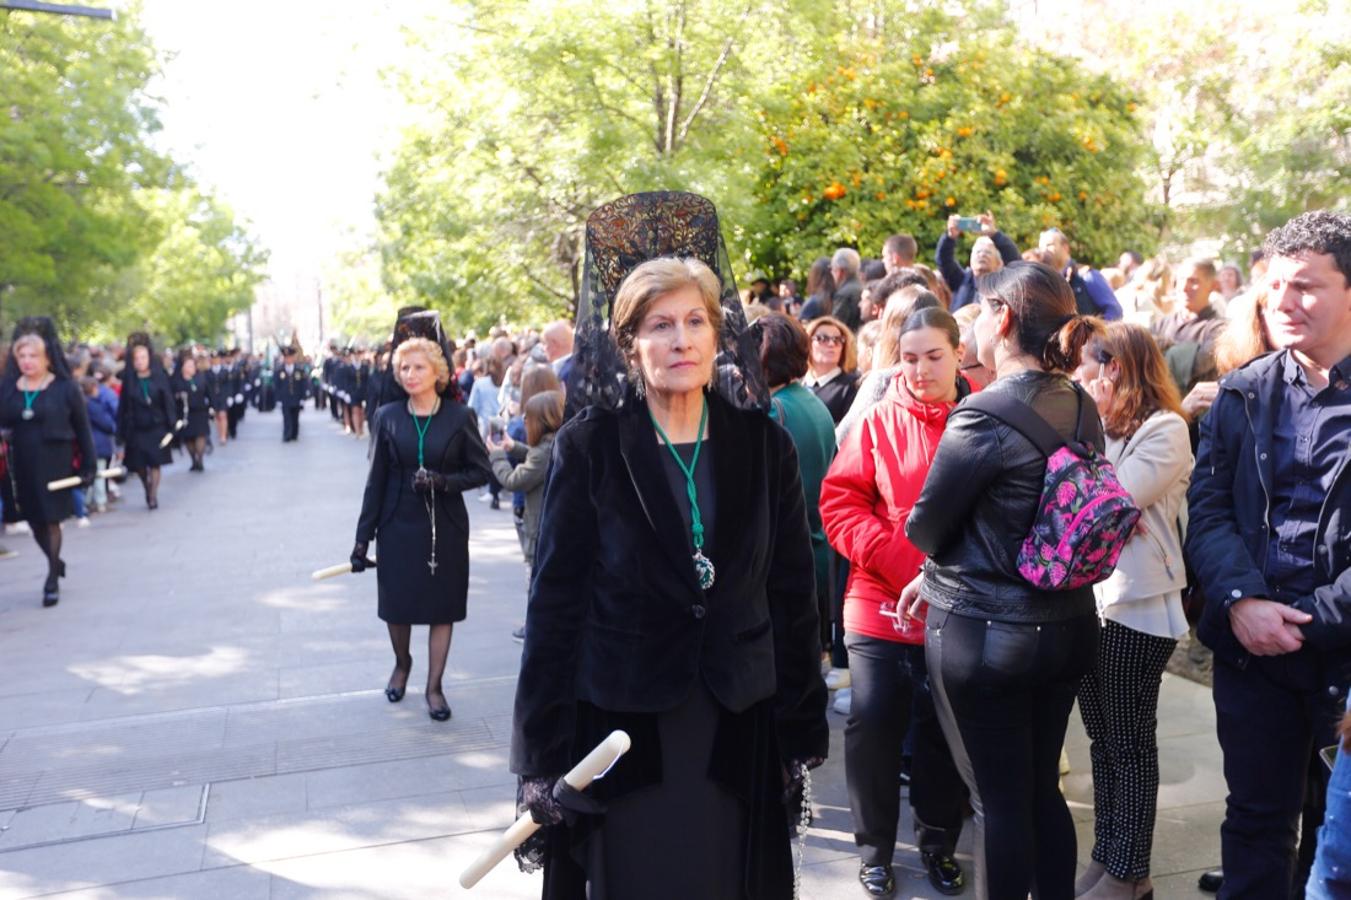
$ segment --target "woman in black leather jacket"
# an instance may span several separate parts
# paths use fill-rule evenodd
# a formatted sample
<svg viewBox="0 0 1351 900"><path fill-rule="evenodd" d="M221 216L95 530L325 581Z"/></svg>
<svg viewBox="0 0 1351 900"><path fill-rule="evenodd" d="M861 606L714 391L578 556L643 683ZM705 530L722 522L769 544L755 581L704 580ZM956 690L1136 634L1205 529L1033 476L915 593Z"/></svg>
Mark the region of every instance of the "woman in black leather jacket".
<svg viewBox="0 0 1351 900"><path fill-rule="evenodd" d="M939 715L976 810L976 893L979 898L1025 898L1035 884L1039 900L1073 897L1076 859L1075 827L1058 786L1058 760L1079 681L1092 665L1098 646L1098 625L1092 587L1044 592L1023 579L1016 566L1018 550L1033 523L1041 496L1047 458L1022 434L985 413L960 406L951 415L923 489L905 527L910 541L930 557L921 576L902 595L907 604L927 601L926 659ZM1079 365L1082 347L1100 328L1096 320L1076 315L1074 295L1060 274L1039 263L1016 262L977 281L982 308L975 325L980 362L997 373L986 391L1004 392L1031 405L1055 430L1068 437L1084 426L1079 438L1102 452L1105 440L1096 414L1080 427L1080 404L1093 402L1066 377Z"/></svg>

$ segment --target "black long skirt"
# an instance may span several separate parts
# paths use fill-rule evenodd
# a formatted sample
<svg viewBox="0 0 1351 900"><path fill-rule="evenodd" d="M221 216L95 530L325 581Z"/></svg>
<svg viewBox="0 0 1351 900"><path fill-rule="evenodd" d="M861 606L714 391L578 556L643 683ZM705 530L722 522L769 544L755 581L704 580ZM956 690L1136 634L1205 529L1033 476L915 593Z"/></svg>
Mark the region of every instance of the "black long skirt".
<svg viewBox="0 0 1351 900"><path fill-rule="evenodd" d="M583 817L572 827L548 828L543 897L547 900L768 900L784 900L792 896L792 859L786 812L781 802L782 776L774 741L770 703L764 702L739 715L727 712L699 678L686 700L673 710L658 714L616 714L580 704L576 747L578 759L617 727L629 732L633 748L602 781L595 782L588 792L607 805L604 815Z"/></svg>

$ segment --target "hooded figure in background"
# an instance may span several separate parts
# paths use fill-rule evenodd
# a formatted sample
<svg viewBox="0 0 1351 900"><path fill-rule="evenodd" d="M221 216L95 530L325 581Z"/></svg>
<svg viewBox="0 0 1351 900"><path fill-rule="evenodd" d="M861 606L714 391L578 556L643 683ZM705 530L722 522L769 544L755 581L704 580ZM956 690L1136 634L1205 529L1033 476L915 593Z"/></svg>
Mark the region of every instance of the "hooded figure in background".
<svg viewBox="0 0 1351 900"><path fill-rule="evenodd" d="M93 483L97 462L84 397L73 379L51 319L44 317L22 318L14 332L9 356L0 385L0 487L5 523L26 521L48 561L48 573L43 592L43 606L53 606L59 601L59 579L65 575L65 563L61 560L62 538L61 522L74 514L73 488L50 492L47 483L79 474L83 488Z"/></svg>

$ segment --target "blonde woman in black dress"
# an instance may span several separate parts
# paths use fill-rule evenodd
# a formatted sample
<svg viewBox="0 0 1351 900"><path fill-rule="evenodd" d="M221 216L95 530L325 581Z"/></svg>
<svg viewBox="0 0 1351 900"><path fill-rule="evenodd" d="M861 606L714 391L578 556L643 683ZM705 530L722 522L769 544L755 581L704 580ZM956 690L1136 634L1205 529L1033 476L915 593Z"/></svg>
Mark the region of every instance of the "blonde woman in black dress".
<svg viewBox="0 0 1351 900"><path fill-rule="evenodd" d="M23 319L17 328L0 388L0 439L7 473L2 488L5 522L26 521L48 561L48 575L44 585L43 606L55 606L59 599L59 578L64 577L66 567L61 558L62 540L61 522L74 514L72 490L48 491L47 483L74 475L77 447L80 476L85 486L93 482L97 461L83 395L68 369L50 319Z"/></svg>
<svg viewBox="0 0 1351 900"><path fill-rule="evenodd" d="M378 615L387 624L396 663L385 692L390 703L403 699L413 663L410 651L412 625L429 625L426 701L431 719L444 722L452 715L441 686L454 624L466 617L469 559L468 547L469 523L461 492L487 484L491 471L487 452L469 409L441 395L451 377L445 356L438 343L416 336L403 341L393 353L392 371L408 397L379 407L372 421L372 458L351 559L353 571L360 572L372 564L367 555L370 542L378 541Z"/></svg>

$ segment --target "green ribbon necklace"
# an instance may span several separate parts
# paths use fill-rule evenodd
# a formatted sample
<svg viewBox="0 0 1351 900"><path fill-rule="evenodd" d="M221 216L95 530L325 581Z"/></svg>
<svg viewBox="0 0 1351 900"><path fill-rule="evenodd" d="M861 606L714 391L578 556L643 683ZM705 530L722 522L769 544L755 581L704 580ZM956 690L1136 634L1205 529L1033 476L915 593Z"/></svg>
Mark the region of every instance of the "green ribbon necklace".
<svg viewBox="0 0 1351 900"><path fill-rule="evenodd" d="M706 591L713 586L716 575L713 563L701 552L704 545L704 530L698 500L695 472L701 450L708 409L707 400L704 398L697 438L691 462L687 466L649 407L649 415L664 444L685 476L687 496L690 502L691 536L695 551L692 557L697 578L701 588Z"/></svg>
<svg viewBox="0 0 1351 900"><path fill-rule="evenodd" d="M419 471L425 471L424 458L425 437L430 427L430 422L439 410L441 398L437 397L432 410L425 418L425 422L419 422L419 416L415 413L411 397L407 406L418 436L417 454ZM438 563L436 557L437 538L435 508L432 492L428 492L424 499L425 504L428 514L431 533L431 552L427 562L430 572L434 577Z"/></svg>
<svg viewBox="0 0 1351 900"><path fill-rule="evenodd" d="M33 407L36 399L41 392L40 389L31 391L23 389L24 409L21 415L22 419L26 421L34 419L35 414Z"/></svg>

